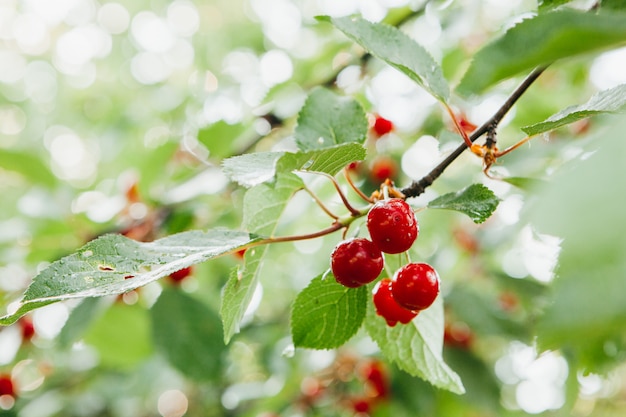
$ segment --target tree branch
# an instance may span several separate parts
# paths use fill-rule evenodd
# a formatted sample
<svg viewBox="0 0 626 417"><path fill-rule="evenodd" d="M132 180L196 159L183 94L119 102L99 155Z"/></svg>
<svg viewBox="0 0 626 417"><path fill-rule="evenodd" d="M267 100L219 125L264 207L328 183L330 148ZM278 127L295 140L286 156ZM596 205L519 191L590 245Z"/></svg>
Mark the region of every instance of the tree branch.
<svg viewBox="0 0 626 417"><path fill-rule="evenodd" d="M488 131L497 127L504 117L517 101L543 72L547 67L547 65L535 69L528 76L509 97L492 117L485 122L473 132L469 137L471 142L475 141ZM438 165L419 181L414 181L408 186L400 190L407 197L416 197L422 194L445 170L449 165L459 157L468 146L463 142Z"/></svg>

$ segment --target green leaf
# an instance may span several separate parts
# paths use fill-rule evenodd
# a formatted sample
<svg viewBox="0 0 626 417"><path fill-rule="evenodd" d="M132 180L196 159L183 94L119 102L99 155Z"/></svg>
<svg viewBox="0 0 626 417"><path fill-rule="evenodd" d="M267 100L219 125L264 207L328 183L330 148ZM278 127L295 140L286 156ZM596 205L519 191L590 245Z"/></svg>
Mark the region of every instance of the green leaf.
<svg viewBox="0 0 626 417"><path fill-rule="evenodd" d="M319 172L328 174L334 176L342 169L351 162L364 160L366 156L366 150L361 144L355 143L347 143L323 149L304 152L292 153L287 153L277 162L277 170L281 172L296 171Z"/></svg>
<svg viewBox="0 0 626 417"><path fill-rule="evenodd" d="M439 296L433 305L427 309L420 312L414 320L406 325L398 324L393 327L388 326L383 318L377 315L373 308L368 308L367 317L365 322L367 331L370 336L377 344L387 359L395 363L401 369L410 374L421 378L440 388L448 390L461 395L465 390L459 376L447 366L442 357L444 320L443 313L443 302Z"/></svg>
<svg viewBox="0 0 626 417"><path fill-rule="evenodd" d="M245 133L246 129L243 124L229 124L221 120L204 127L198 131L198 140L208 148L211 158L222 158L233 155L234 145L238 140L239 137Z"/></svg>
<svg viewBox="0 0 626 417"><path fill-rule="evenodd" d="M18 172L30 181L44 186L50 188L56 184L56 178L47 166L43 164L42 159L36 156L22 152L12 151L8 149L0 149L0 167L5 170Z"/></svg>
<svg viewBox="0 0 626 417"><path fill-rule="evenodd" d="M331 274L324 277L320 276L312 280L310 284L298 294L295 300L291 317L291 326L293 341L296 347L319 349L332 349L340 346L347 342L359 329L366 314L368 294L366 286L351 289L337 283Z"/></svg>
<svg viewBox="0 0 626 417"><path fill-rule="evenodd" d="M573 0L544 0L539 2L538 8L539 12L545 12L571 2Z"/></svg>
<svg viewBox="0 0 626 417"><path fill-rule="evenodd" d="M246 187L251 187L274 180L277 173L287 173L295 171L321 172L331 175L335 175L348 164L355 161L363 160L367 154L365 149L360 143L345 143L326 148L301 152L273 152L248 154L226 159L223 163L224 172L230 179Z"/></svg>
<svg viewBox="0 0 626 417"><path fill-rule="evenodd" d="M340 96L327 89L318 87L311 92L298 116L298 122L294 134L296 142L300 150L306 151L316 149L322 149L345 143L364 143L367 133L368 125L365 113L361 105L352 98Z"/></svg>
<svg viewBox="0 0 626 417"><path fill-rule="evenodd" d="M601 3L601 9L604 10L613 10L622 11L626 10L626 0L602 0Z"/></svg>
<svg viewBox="0 0 626 417"><path fill-rule="evenodd" d="M590 116L603 113L614 113L624 109L626 105L626 83L610 89L601 91L592 96L585 104L575 106L571 106L551 116L544 121L521 128L525 133L531 136L546 132Z"/></svg>
<svg viewBox="0 0 626 417"><path fill-rule="evenodd" d="M498 206L500 199L489 189L483 185L479 184L473 184L460 191L453 193L448 193L433 200L428 204L428 208L445 209L458 211L467 215L476 223L481 223L488 219Z"/></svg>
<svg viewBox="0 0 626 417"><path fill-rule="evenodd" d="M276 172L276 165L278 161L284 154L284 152L257 152L259 153L246 154L237 156L224 160L222 164L223 171L227 177L245 187L251 187L273 179Z"/></svg>
<svg viewBox="0 0 626 417"><path fill-rule="evenodd" d="M592 372L602 371L604 364L616 363L626 352L626 304L624 300L624 287L626 280L626 224L624 220L623 197L626 193L626 164L626 143L623 139L623 133L626 129L626 118L622 116L612 128L605 131L591 143L595 152L588 159L571 161L552 176L549 184L538 192L531 211L524 214L541 233L547 233L562 238L561 251L551 294L552 301L539 319L537 329L539 346L545 349L560 348L577 355L582 364Z"/></svg>
<svg viewBox="0 0 626 417"><path fill-rule="evenodd" d="M129 368L148 358L152 353L152 345L150 341L148 312L142 307L137 304L133 305L128 305L121 303L115 303L90 325L88 330L84 337L86 343L95 347L100 357L100 363L105 366L116 368Z"/></svg>
<svg viewBox="0 0 626 417"><path fill-rule="evenodd" d="M72 310L68 319L62 329L58 337L59 345L65 348L70 347L74 342L78 341L94 322L104 313L105 309L108 305L106 299L96 298L87 298Z"/></svg>
<svg viewBox="0 0 626 417"><path fill-rule="evenodd" d="M357 16L334 18L324 16L317 19L331 22L337 28L364 48L371 54L382 60L402 72L425 89L440 101L445 103L449 96L449 88L442 71L429 52L403 32L392 26L381 23L373 23Z"/></svg>
<svg viewBox="0 0 626 417"><path fill-rule="evenodd" d="M539 66L549 64L559 59L596 51L619 45L626 41L626 15L618 14L595 14L569 10L561 10L536 16L525 20L508 30L503 36L488 44L476 53L471 64L457 88L458 93L465 96L479 93L498 82Z"/></svg>
<svg viewBox="0 0 626 417"><path fill-rule="evenodd" d="M524 177L508 177L502 179L502 180L523 190L529 191L535 189L544 185L546 181L539 179Z"/></svg>
<svg viewBox="0 0 626 417"><path fill-rule="evenodd" d="M165 288L151 309L152 335L156 349L164 355L169 363L188 377L197 380L214 380L220 377L223 362L221 357L225 347L222 341L222 325L219 316L200 301L177 288Z"/></svg>
<svg viewBox="0 0 626 417"><path fill-rule="evenodd" d="M278 222L279 218L293 194L302 187L302 181L296 175L288 173L278 174L275 183L267 183L258 185L248 190L244 197L243 208L244 214L243 227L252 232L267 235L272 235ZM224 289L220 311L224 326L224 339L227 344L234 334L239 332L239 324L251 300L258 283L258 273L268 246L249 249L244 256L244 265L233 270Z"/></svg>
<svg viewBox="0 0 626 417"><path fill-rule="evenodd" d="M100 237L86 244L76 252L52 263L38 274L26 291L16 312L0 318L0 324L9 325L30 310L59 301L74 298L95 297L119 294L138 288L183 268L235 251L245 245L261 239L245 232L222 229L214 229L207 231L189 231L173 235L151 242L138 242L120 235L111 234Z"/></svg>

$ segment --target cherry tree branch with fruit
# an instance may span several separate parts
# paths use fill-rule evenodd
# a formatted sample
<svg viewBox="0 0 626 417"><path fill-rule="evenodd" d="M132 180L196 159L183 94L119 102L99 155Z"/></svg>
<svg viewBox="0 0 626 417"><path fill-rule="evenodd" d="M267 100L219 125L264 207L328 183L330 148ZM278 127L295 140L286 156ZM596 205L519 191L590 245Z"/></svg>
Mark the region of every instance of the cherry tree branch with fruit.
<svg viewBox="0 0 626 417"><path fill-rule="evenodd" d="M358 17L319 17L320 25L330 24L364 49L368 55L400 71L438 101L463 141L424 177L400 189L391 179L390 168L380 170L368 190L353 168L368 158L368 138L384 136L394 130L391 121L376 116L371 124L361 98L321 86L311 89L297 117L292 149L248 152L223 160L223 173L240 187L242 220L240 229L188 230L147 242L132 239L132 234L105 234L42 269L19 300L12 304L0 323L9 326L31 311L60 301L124 295L166 277L177 286L193 274L192 265L236 253L244 259L232 269L221 294L220 316L224 342L228 343L238 332L260 281L260 273L270 245L321 239L339 232L327 264L294 299L290 323L294 348L332 349L344 345L362 329L379 347L385 357L410 375L420 377L434 386L461 394L465 389L460 377L441 356L444 337L444 298L439 285L445 282L432 265L417 260L414 245L420 233L416 209L453 210L467 215L476 224L486 222L501 201L486 185L472 184L434 197L423 207L411 207L411 199L424 193L467 148L482 159L485 175L498 158L514 151L534 137L592 115L620 111L626 103L626 95L622 87L602 91L585 103L559 112L524 128L525 138L503 150L497 148L497 132L504 117L547 67L562 59L619 45L626 37L622 32L581 45L565 35L577 24L580 31L612 27L613 17L568 11L537 15L508 30L502 37L480 50L453 94L442 69L423 46L397 28ZM533 70L486 122L471 131L455 113L453 103L456 98L477 96L498 82ZM292 201L305 193L326 223L307 217L310 212L295 213L302 225L319 227L299 233L281 234L285 213L293 214ZM511 44L530 42L537 31L551 41L542 46L544 53L510 56ZM175 305L193 302L172 291L163 298ZM331 191L319 192L309 175L325 181ZM485 144L474 143L485 135Z"/></svg>

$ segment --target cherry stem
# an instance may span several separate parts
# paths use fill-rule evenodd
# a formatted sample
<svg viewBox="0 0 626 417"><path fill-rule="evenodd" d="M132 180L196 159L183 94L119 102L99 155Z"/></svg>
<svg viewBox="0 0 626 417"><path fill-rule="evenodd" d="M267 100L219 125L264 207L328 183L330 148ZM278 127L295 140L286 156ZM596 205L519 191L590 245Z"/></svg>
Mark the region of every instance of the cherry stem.
<svg viewBox="0 0 626 417"><path fill-rule="evenodd" d="M305 185L304 189L313 199L322 210L328 215L335 220L336 220L340 217L330 211L314 192L307 187Z"/></svg>
<svg viewBox="0 0 626 417"><path fill-rule="evenodd" d="M469 142L473 143L484 134L491 129L495 129L515 103L545 70L548 66L543 66L537 68L533 71L528 76L509 97L492 117L485 122L469 136ZM429 172L428 174L418 181L414 181L408 186L400 190L407 197L416 197L422 194L445 170L454 161L468 148L469 144L464 141L449 155L438 165Z"/></svg>
<svg viewBox="0 0 626 417"><path fill-rule="evenodd" d="M356 194L364 200L369 203L373 203L374 201L369 197L365 194L355 185L350 176L348 168L344 168L344 175L348 184L353 190Z"/></svg>
<svg viewBox="0 0 626 417"><path fill-rule="evenodd" d="M324 236L335 232L349 225L339 221L335 221L331 226L313 233L297 235L274 237L263 239L253 243L250 247L266 244L285 242L289 242L312 239Z"/></svg>
<svg viewBox="0 0 626 417"><path fill-rule="evenodd" d="M345 207L350 211L351 215L357 217L361 215L360 211L352 206L348 200L346 196L341 189L341 187L337 181L334 177L328 174L319 172L319 174L323 175L330 179L341 199Z"/></svg>

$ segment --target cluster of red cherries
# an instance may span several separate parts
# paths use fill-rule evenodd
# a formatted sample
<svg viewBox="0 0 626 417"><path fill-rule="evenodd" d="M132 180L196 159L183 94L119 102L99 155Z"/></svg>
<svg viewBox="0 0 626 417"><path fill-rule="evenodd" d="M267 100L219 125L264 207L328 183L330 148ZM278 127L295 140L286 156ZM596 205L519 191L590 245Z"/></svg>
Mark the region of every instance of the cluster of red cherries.
<svg viewBox="0 0 626 417"><path fill-rule="evenodd" d="M409 250L418 236L419 227L413 211L402 198L388 198L375 203L369 211L367 217L367 227L371 240L359 237L343 241L336 246L331 255L331 270L337 282L347 287L354 288L371 283L380 275L384 267L383 253L390 254L398 254ZM373 300L377 314L383 317L389 326L394 326L399 322L403 324L409 323L420 311L429 307L435 300L439 292L440 279L434 268L425 263L408 263L397 270L391 279L385 278L378 282L373 290Z"/></svg>

